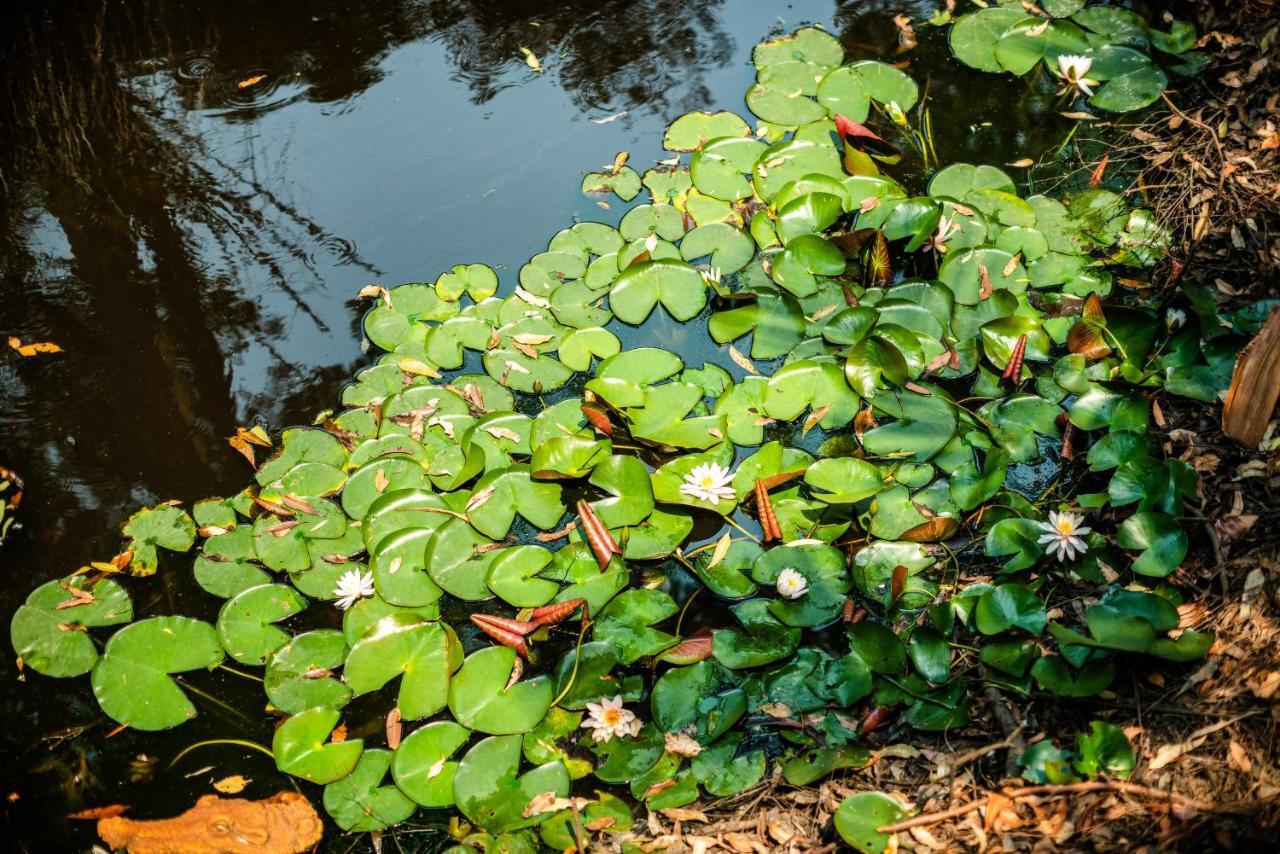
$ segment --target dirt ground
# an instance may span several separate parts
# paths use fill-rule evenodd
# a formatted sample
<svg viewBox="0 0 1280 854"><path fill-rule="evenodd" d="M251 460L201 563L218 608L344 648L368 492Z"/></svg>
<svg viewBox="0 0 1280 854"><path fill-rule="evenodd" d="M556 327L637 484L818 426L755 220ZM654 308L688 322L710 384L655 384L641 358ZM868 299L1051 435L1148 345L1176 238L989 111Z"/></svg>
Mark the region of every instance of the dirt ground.
<svg viewBox="0 0 1280 854"><path fill-rule="evenodd" d="M1015 704L993 692L975 700L971 725L932 743L904 725L890 722L870 736L876 758L870 768L833 777L816 788L794 789L777 778L729 801L650 816L637 841L650 851L824 852L839 849L830 819L841 799L858 790L889 791L915 807L914 826L897 833L897 848L918 851L979 850L987 852L1280 850L1280 768L1276 729L1280 723L1280 523L1280 421L1271 420L1261 450L1242 447L1221 433L1221 408L1181 404L1162 396L1155 401L1165 452L1189 462L1202 474L1202 502L1184 517L1193 547L1173 580L1186 592L1181 626L1217 632L1217 641L1201 665L1142 664L1121 676L1100 698L1066 703L1046 694ZM1232 305L1280 295L1280 53L1280 4L1266 0L1215 3L1202 0L1170 10L1198 22L1202 48L1215 62L1195 80L1177 83L1159 109L1129 133L1117 156L1137 160L1137 192L1175 232L1174 252L1152 280L1156 299L1182 275L1216 288ZM1090 719L1104 719L1126 730L1139 761L1129 780L1034 788L1016 777L1014 759L1026 743L1086 728Z"/></svg>

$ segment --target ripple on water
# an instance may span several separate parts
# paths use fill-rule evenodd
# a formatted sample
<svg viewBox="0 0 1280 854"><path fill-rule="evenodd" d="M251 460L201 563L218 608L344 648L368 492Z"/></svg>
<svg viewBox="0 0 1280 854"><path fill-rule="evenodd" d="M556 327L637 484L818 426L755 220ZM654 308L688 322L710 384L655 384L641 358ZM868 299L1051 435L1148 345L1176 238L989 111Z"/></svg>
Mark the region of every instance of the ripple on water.
<svg viewBox="0 0 1280 854"><path fill-rule="evenodd" d="M342 266L358 262L357 248L351 240L333 234L321 234L313 237L311 247L308 253L309 260L314 264L323 263L338 266Z"/></svg>
<svg viewBox="0 0 1280 854"><path fill-rule="evenodd" d="M183 83L197 83L208 79L214 74L215 64L212 58L206 55L197 53L187 53L179 59L175 72L176 79Z"/></svg>

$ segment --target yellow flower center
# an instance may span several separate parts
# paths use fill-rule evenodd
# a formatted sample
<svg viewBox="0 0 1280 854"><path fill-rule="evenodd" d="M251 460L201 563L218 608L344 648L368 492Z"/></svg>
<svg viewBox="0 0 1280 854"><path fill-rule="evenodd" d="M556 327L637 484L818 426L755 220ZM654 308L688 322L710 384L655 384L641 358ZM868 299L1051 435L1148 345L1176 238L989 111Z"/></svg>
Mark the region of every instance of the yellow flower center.
<svg viewBox="0 0 1280 854"><path fill-rule="evenodd" d="M606 725L611 727L616 726L621 722L621 710L610 708L606 708L602 715L603 720Z"/></svg>
<svg viewBox="0 0 1280 854"><path fill-rule="evenodd" d="M1059 522L1056 529L1063 535L1070 535L1074 530L1074 524L1069 521L1064 520Z"/></svg>

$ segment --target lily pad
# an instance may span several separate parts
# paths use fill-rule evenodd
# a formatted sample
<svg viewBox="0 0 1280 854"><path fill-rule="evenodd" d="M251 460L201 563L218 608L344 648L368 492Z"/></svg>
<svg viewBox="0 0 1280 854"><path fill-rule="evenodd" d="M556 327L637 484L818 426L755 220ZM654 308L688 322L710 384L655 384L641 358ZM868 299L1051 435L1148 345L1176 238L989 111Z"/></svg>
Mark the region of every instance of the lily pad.
<svg viewBox="0 0 1280 854"><path fill-rule="evenodd" d="M25 666L49 677L71 677L88 673L99 659L97 648L88 633L79 629L110 626L129 622L133 616L132 604L127 593L116 581L103 578L89 585L81 575L61 581L50 581L35 589L15 613L9 629L13 648ZM85 592L77 597L72 590Z"/></svg>
<svg viewBox="0 0 1280 854"><path fill-rule="evenodd" d="M134 575L149 575L156 571L158 564L157 548L185 552L193 545L195 536L195 524L185 510L172 505L163 504L155 507L143 509L134 514L123 527L123 533L128 541L127 548L131 551L130 570Z"/></svg>
<svg viewBox="0 0 1280 854"><path fill-rule="evenodd" d="M497 735L524 732L536 724L550 707L553 698L551 677L543 675L509 684L517 653L506 647L488 647L469 655L448 686L448 705L455 718L465 726L478 731Z"/></svg>
<svg viewBox="0 0 1280 854"><path fill-rule="evenodd" d="M101 657L93 667L91 679L94 694L105 713L119 723L141 730L160 730L174 727L196 716L195 708L170 674L212 667L223 661L224 654L213 626L201 621L179 616L149 618L121 628L108 640Z"/></svg>
<svg viewBox="0 0 1280 854"><path fill-rule="evenodd" d="M355 767L363 751L362 739L327 741L341 717L336 709L321 707L306 710L287 719L275 732L272 749L278 768L284 772L321 785L345 778Z"/></svg>
<svg viewBox="0 0 1280 854"><path fill-rule="evenodd" d="M610 288L610 307L620 320L635 325L642 324L659 302L676 320L685 321L697 315L706 304L706 285L701 276L688 264L670 259L660 259L631 265L618 276Z"/></svg>
<svg viewBox="0 0 1280 854"><path fill-rule="evenodd" d="M417 804L431 808L451 806L454 802L453 783L460 762L450 760L469 738L471 731L451 721L439 721L424 725L407 735L396 749L391 768L396 785Z"/></svg>
<svg viewBox="0 0 1280 854"><path fill-rule="evenodd" d="M865 854L879 854L889 848L891 835L879 832L878 827L894 824L907 817L908 813L901 803L888 795L878 792L860 792L846 798L839 806L834 817L835 829L846 842Z"/></svg>
<svg viewBox="0 0 1280 854"><path fill-rule="evenodd" d="M412 720L435 713L446 705L450 688L450 678L461 655L456 640L439 623L423 621L412 614L396 613L382 618L350 648L343 671L343 679L356 697L377 690L397 677L402 677L396 703L404 720Z"/></svg>
<svg viewBox="0 0 1280 854"><path fill-rule="evenodd" d="M339 827L350 832L378 831L398 824L411 816L417 805L395 785L382 785L394 758L391 750L373 749L364 752L349 775L326 786L323 797L324 807Z"/></svg>
<svg viewBox="0 0 1280 854"><path fill-rule="evenodd" d="M219 612L216 626L219 641L230 657L243 664L263 665L271 655L289 641L290 635L272 624L288 618L302 611L306 606L306 600L290 586L276 584L268 584L246 589L224 603Z"/></svg>
<svg viewBox="0 0 1280 854"><path fill-rule="evenodd" d="M534 798L547 792L559 797L567 796L571 780L563 764L557 761L535 767L519 775L522 739L517 735L486 737L470 749L460 762L454 778L454 801L467 819L493 833L504 833L538 824L545 816L534 815L527 817L523 814Z"/></svg>
<svg viewBox="0 0 1280 854"><path fill-rule="evenodd" d="M352 696L352 690L333 675L333 670L342 665L346 658L347 644L342 632L328 629L319 629L299 635L273 653L267 663L264 685L268 698L275 707L294 715L315 707L342 708Z"/></svg>

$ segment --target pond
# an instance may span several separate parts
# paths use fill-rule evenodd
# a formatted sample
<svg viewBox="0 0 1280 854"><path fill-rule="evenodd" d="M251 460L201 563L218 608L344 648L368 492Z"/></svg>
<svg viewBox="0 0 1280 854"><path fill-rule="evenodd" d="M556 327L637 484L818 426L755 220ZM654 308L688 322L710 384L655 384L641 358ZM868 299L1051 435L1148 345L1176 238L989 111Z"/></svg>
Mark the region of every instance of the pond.
<svg viewBox="0 0 1280 854"><path fill-rule="evenodd" d="M11 616L35 586L119 551L118 526L138 507L238 493L251 473L224 440L244 424L278 432L337 407L342 388L375 357L362 346L362 287L432 281L456 264L488 263L508 294L521 267L555 232L578 221L617 224L630 206L617 197L579 192L583 173L607 168L619 151L639 173L671 155L660 146L668 123L691 110L747 112L741 98L756 79L752 45L814 23L837 36L848 58L899 63L928 95L930 146L907 150L893 177L920 190L939 165L968 162L1005 166L1025 194L1061 182L1053 157L1080 131L1047 81L984 73L953 60L945 29L925 26L935 3L725 2L591 2L183 3L146 0L106 13L91 3L5 10L7 87L0 157L4 210L0 328L23 339L58 342L61 355L0 361L4 440L0 462L26 479L18 527L0 548L0 613ZM52 680L17 668L5 655L2 748L7 767L5 842L9 851L82 850L94 839L91 822L64 822L62 816L87 807L123 802L139 817L175 815L229 774L250 778L247 794L260 797L288 786L272 762L252 749L221 744L178 753L204 740L243 739L269 745L276 718L263 712L262 686L234 667L182 677L201 714L164 734L119 728L99 710L87 680ZM165 555L158 582L131 588L136 615L180 613L214 622L220 604L189 580L190 557ZM734 368L701 325L682 326L661 311L640 331L621 333L623 346L662 346L692 367L709 360ZM1031 498L1052 486L1056 462L1011 472ZM405 850L441 845L440 822L418 815L418 828L399 837ZM776 435L815 453L825 433L794 427ZM897 14L913 17L918 45L900 54ZM382 721L368 718L349 737L377 736ZM327 851L351 846L331 825ZM718 531L696 529L690 548ZM464 637L469 651L483 645L474 632ZM484 371L474 353L465 369Z"/></svg>

